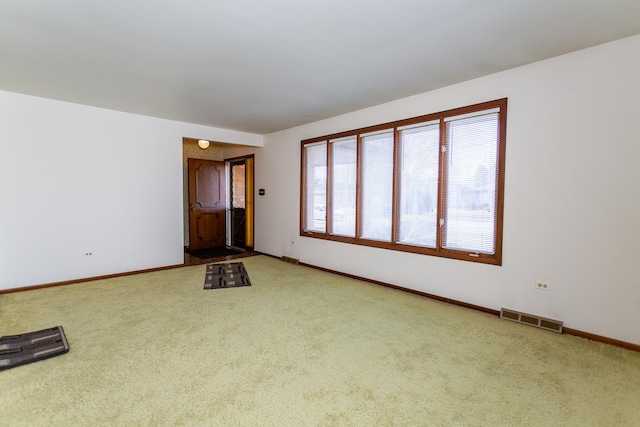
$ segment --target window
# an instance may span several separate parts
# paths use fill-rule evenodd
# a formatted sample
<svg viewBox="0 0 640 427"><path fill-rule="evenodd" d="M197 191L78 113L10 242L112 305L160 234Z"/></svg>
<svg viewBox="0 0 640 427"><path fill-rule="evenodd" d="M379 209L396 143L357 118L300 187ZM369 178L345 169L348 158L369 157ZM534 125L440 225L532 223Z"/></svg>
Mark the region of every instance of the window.
<svg viewBox="0 0 640 427"><path fill-rule="evenodd" d="M392 234L393 178L393 158L394 140L392 131L383 131L385 132L361 136L362 146L362 224L361 237L367 239L390 241Z"/></svg>
<svg viewBox="0 0 640 427"><path fill-rule="evenodd" d="M436 244L437 221L438 183L439 178L438 169L440 153L439 122L421 123L400 128L399 135L400 166L399 175L399 204L398 243L435 248Z"/></svg>
<svg viewBox="0 0 640 427"><path fill-rule="evenodd" d="M302 141L302 162L301 235L356 244L499 265L501 264L506 120L507 99L502 99L433 114Z"/></svg>
<svg viewBox="0 0 640 427"><path fill-rule="evenodd" d="M305 215L306 220L304 228L309 231L322 232L326 232L326 196L327 174L327 157L326 152L327 146L325 141L320 143L310 144L305 147L306 174L305 179L306 184L305 191L306 196L304 202L306 208Z"/></svg>
<svg viewBox="0 0 640 427"><path fill-rule="evenodd" d="M356 205L356 156L357 143L355 137L348 137L348 138L330 141L331 155L331 184L330 188L331 200L331 226L330 233L338 235L355 237Z"/></svg>

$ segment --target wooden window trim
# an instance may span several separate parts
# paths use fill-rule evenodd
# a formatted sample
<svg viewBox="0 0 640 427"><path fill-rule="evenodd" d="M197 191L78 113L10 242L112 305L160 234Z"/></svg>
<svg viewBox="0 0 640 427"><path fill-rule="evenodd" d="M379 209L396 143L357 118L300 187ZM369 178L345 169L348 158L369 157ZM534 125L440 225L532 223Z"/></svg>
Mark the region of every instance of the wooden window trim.
<svg viewBox="0 0 640 427"><path fill-rule="evenodd" d="M399 251L502 266L504 203L507 107L507 98L495 100L410 118L303 140L301 142L300 234L301 236ZM400 192L399 183L399 127L436 120L440 120L440 146L444 145L446 136L445 127L445 118L492 109L499 108L500 112L498 124L498 143L496 195L495 236L494 254L470 253L465 251L442 248L442 232L439 226L436 235L436 247L433 248L397 243ZM392 237L390 242L379 241L360 238L362 225L362 184L361 180L362 166L362 134L389 129L393 129L394 139L394 163L392 197ZM357 142L356 173L356 237L341 236L332 234L332 185L333 177L331 140L355 136ZM305 230L306 218L306 144L327 141L326 209L325 207L326 228L324 233ZM443 218L446 200L442 187L445 172L444 156L440 152L439 163L439 187L437 204L438 218Z"/></svg>

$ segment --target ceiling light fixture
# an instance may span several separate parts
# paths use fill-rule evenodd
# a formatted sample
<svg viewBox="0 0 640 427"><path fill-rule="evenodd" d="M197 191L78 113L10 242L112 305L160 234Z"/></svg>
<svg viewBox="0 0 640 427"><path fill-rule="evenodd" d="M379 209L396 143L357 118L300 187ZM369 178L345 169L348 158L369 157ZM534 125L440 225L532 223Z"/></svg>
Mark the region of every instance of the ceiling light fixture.
<svg viewBox="0 0 640 427"><path fill-rule="evenodd" d="M198 140L198 146L202 149L207 149L210 143L209 141L200 139L202 140Z"/></svg>

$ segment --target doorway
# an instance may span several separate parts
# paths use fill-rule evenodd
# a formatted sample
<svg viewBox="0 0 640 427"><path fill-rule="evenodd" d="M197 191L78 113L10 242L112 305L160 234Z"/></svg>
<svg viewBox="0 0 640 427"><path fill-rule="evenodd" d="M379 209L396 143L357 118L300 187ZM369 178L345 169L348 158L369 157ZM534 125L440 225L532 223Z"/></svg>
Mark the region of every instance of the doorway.
<svg viewBox="0 0 640 427"><path fill-rule="evenodd" d="M254 210L254 156L250 155L226 160L228 176L228 187L229 192L228 203L227 228L227 245L233 248L248 250L253 250Z"/></svg>
<svg viewBox="0 0 640 427"><path fill-rule="evenodd" d="M183 195L184 229L184 265L194 265L215 262L254 255L253 249L254 245L254 154L225 158L224 154L225 144L212 142L207 149L199 148L197 139L184 137L183 142ZM241 168L237 169L235 176L239 179L244 176L244 191L245 195L244 206L244 227L242 227L242 215L233 222L238 231L244 230L244 244L239 234L232 243L236 248L232 250L231 212L231 162L238 164L244 163L244 175ZM241 186L236 186L235 195L242 195ZM242 204L235 196L234 202L240 208ZM212 193L206 189L207 185L215 187ZM201 211L200 207L217 212ZM193 197L201 199L197 204ZM195 181L204 181L201 186ZM192 167L188 167L191 161Z"/></svg>

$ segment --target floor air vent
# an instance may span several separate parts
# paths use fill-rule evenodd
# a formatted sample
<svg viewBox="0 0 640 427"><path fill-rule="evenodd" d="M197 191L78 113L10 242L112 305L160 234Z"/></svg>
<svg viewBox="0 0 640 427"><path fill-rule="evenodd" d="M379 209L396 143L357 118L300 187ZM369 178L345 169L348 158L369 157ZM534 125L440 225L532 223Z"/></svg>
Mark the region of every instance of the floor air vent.
<svg viewBox="0 0 640 427"><path fill-rule="evenodd" d="M563 323L562 321L553 320L534 315L523 313L508 309L502 308L500 316L501 318L533 326L555 332L562 333Z"/></svg>
<svg viewBox="0 0 640 427"><path fill-rule="evenodd" d="M299 260L297 259L285 256L282 256L281 259L282 261L294 264L299 264Z"/></svg>

